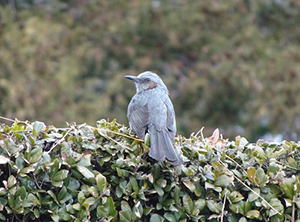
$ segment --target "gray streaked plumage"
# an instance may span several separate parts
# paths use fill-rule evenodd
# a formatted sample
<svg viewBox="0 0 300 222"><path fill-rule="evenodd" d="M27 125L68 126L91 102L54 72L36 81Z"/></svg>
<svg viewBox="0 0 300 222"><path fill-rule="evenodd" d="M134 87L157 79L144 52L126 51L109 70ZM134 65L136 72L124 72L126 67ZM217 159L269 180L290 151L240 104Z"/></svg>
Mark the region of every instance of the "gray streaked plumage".
<svg viewBox="0 0 300 222"><path fill-rule="evenodd" d="M180 158L176 153L173 147L174 139L176 132L175 112L171 101L169 97L168 89L158 75L150 71L146 71L137 76L125 76L126 78L131 80L135 83L136 89L136 93L132 98L129 104L127 115L131 129L135 132L140 139L145 139L145 133L148 132L150 136L150 149L149 156L158 161L162 161L166 159L173 165L180 165L182 162Z"/></svg>

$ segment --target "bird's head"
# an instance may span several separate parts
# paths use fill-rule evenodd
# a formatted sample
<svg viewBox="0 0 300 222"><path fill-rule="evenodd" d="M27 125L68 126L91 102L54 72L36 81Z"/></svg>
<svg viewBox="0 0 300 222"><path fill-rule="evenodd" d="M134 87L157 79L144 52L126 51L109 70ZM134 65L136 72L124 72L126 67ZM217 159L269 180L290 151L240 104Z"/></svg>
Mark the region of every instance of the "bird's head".
<svg viewBox="0 0 300 222"><path fill-rule="evenodd" d="M167 91L167 88L161 79L158 75L152 72L148 71L142 73L137 76L134 76L128 75L124 77L131 80L135 83L137 93L152 89L157 88L159 88Z"/></svg>

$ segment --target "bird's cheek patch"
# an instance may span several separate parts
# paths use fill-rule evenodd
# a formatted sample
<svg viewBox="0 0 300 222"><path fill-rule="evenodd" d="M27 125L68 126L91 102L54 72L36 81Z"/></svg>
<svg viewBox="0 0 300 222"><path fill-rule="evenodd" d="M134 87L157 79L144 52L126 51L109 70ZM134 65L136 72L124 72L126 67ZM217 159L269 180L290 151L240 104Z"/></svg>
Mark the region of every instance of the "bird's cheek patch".
<svg viewBox="0 0 300 222"><path fill-rule="evenodd" d="M149 90L157 87L157 84L155 82L151 81L149 83L149 87L146 89Z"/></svg>

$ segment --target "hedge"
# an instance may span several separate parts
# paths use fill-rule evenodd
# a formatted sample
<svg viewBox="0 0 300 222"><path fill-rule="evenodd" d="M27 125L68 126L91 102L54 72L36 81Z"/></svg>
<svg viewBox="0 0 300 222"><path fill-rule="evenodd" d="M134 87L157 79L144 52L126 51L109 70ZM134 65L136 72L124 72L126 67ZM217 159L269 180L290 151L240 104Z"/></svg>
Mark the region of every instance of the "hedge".
<svg viewBox="0 0 300 222"><path fill-rule="evenodd" d="M47 126L41 121L32 122L15 120L11 125L4 124L0 125L0 202L0 220L7 221L124 221L154 221L226 221L230 222L263 221L300 221L300 143L291 141L271 142L260 140L255 143L249 143L245 138L237 136L235 141L230 141L220 138L218 130L210 138L203 138L201 131L186 138L182 136L176 137L175 145L181 152L184 163L181 167L174 167L166 162L156 162L147 155L149 148L144 142L136 138L129 128L114 121L110 122L103 120L97 121L97 127L86 125L67 124L67 128L57 128L53 126Z"/></svg>

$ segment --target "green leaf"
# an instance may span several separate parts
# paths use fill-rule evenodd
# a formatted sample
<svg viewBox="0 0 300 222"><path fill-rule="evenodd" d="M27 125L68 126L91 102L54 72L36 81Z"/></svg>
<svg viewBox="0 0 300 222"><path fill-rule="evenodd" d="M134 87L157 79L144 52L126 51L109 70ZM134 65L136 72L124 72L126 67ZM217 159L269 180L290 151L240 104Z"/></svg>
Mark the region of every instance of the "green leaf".
<svg viewBox="0 0 300 222"><path fill-rule="evenodd" d="M63 186L58 194L58 200L60 201L64 199L67 194L67 188L64 186Z"/></svg>
<svg viewBox="0 0 300 222"><path fill-rule="evenodd" d="M250 219L259 218L260 214L261 213L257 210L251 210L247 212L246 213L246 217Z"/></svg>
<svg viewBox="0 0 300 222"><path fill-rule="evenodd" d="M35 194L29 193L27 197L23 203L23 206L26 207L30 207L30 208L34 206L36 206L41 203L39 202L38 198L34 195Z"/></svg>
<svg viewBox="0 0 300 222"><path fill-rule="evenodd" d="M16 197L20 196L19 197L22 199L20 200L24 200L27 194L26 190L24 186L23 186L19 188L16 193Z"/></svg>
<svg viewBox="0 0 300 222"><path fill-rule="evenodd" d="M50 215L53 221L55 222L59 222L59 218L60 220L59 215L55 214L52 214Z"/></svg>
<svg viewBox="0 0 300 222"><path fill-rule="evenodd" d="M4 221L6 220L6 218L1 212L0 214L0 219Z"/></svg>
<svg viewBox="0 0 300 222"><path fill-rule="evenodd" d="M158 180L163 174L161 173L161 169L159 165L156 163L152 166L152 170L151 170L154 181Z"/></svg>
<svg viewBox="0 0 300 222"><path fill-rule="evenodd" d="M100 195L99 194L98 191L96 187L89 187L88 190L91 195L96 198Z"/></svg>
<svg viewBox="0 0 300 222"><path fill-rule="evenodd" d="M221 202L222 201L218 202L214 200L207 200L206 203L207 201L207 206L211 212L219 214L222 210L223 203Z"/></svg>
<svg viewBox="0 0 300 222"><path fill-rule="evenodd" d="M54 180L52 181L56 181L59 182L65 180L67 178L69 171L67 170L62 170L60 171L59 171L56 173L55 174L52 179Z"/></svg>
<svg viewBox="0 0 300 222"><path fill-rule="evenodd" d="M108 197L106 201L103 205L97 207L97 215L101 217L105 217L110 216L114 218L117 216L117 212L115 208L114 202L112 198L113 197Z"/></svg>
<svg viewBox="0 0 300 222"><path fill-rule="evenodd" d="M35 148L30 152L30 156L29 161L30 163L34 163L38 161L41 157L43 154L43 149L41 148Z"/></svg>
<svg viewBox="0 0 300 222"><path fill-rule="evenodd" d="M244 197L241 193L237 191L234 191L230 193L229 198L231 202L232 203L236 203L244 199Z"/></svg>
<svg viewBox="0 0 300 222"><path fill-rule="evenodd" d="M15 177L12 175L11 174L8 178L7 184L9 189L10 188L13 187L15 184L16 186L17 181Z"/></svg>
<svg viewBox="0 0 300 222"><path fill-rule="evenodd" d="M96 200L94 197L89 197L85 199L83 203L84 206L90 206L94 204Z"/></svg>
<svg viewBox="0 0 300 222"><path fill-rule="evenodd" d="M265 186L266 182L267 184L269 180L264 171L262 168L258 168L255 173L255 180L256 184L257 184L261 187Z"/></svg>
<svg viewBox="0 0 300 222"><path fill-rule="evenodd" d="M232 182L233 184L233 179L235 179L231 176L228 176L224 174L220 176L218 176L215 180L214 185L216 186L225 187L229 186Z"/></svg>
<svg viewBox="0 0 300 222"><path fill-rule="evenodd" d="M194 206L195 204L194 208L199 210L200 212L206 205L206 200L204 199L197 199L199 200L195 201Z"/></svg>
<svg viewBox="0 0 300 222"><path fill-rule="evenodd" d="M165 213L164 216L165 219L166 217L167 221L172 222L176 222L177 221L175 217L172 213Z"/></svg>
<svg viewBox="0 0 300 222"><path fill-rule="evenodd" d="M81 205L83 203L85 199L86 199L83 191L80 191L78 194L77 199L78 197L78 201Z"/></svg>
<svg viewBox="0 0 300 222"><path fill-rule="evenodd" d="M295 178L293 177L289 177L291 178L286 178L284 181L280 182L280 187L286 197L290 199L293 199L294 194L294 190Z"/></svg>
<svg viewBox="0 0 300 222"><path fill-rule="evenodd" d="M91 154L86 154L88 155L84 155L77 164L81 166L82 166L86 167L91 166Z"/></svg>
<svg viewBox="0 0 300 222"><path fill-rule="evenodd" d="M47 192L58 205L58 201L56 196L52 190L48 190Z"/></svg>
<svg viewBox="0 0 300 222"><path fill-rule="evenodd" d="M122 210L120 212L120 221L123 222L131 222L132 220L132 212L130 207L128 203L124 201L122 201L121 204L121 208Z"/></svg>
<svg viewBox="0 0 300 222"><path fill-rule="evenodd" d="M247 219L245 217L241 217L238 222L247 222Z"/></svg>
<svg viewBox="0 0 300 222"><path fill-rule="evenodd" d="M280 170L280 166L277 164L273 162L271 162L268 168L268 172L271 177L275 177L279 170Z"/></svg>
<svg viewBox="0 0 300 222"><path fill-rule="evenodd" d="M153 214L150 218L150 222L163 222L164 220L162 216L161 218L161 216L157 214Z"/></svg>
<svg viewBox="0 0 300 222"><path fill-rule="evenodd" d="M242 201L240 201L234 204L230 204L229 206L230 210L236 214L241 213L239 214L244 214L244 202Z"/></svg>
<svg viewBox="0 0 300 222"><path fill-rule="evenodd" d="M89 179L89 178L93 178L95 177L93 173L87 168L83 166L79 165L77 165L77 168L80 173L86 178Z"/></svg>
<svg viewBox="0 0 300 222"><path fill-rule="evenodd" d="M33 124L33 133L34 137L38 137L37 136L40 132L45 130L46 129L46 125L42 122L38 121L35 121Z"/></svg>
<svg viewBox="0 0 300 222"><path fill-rule="evenodd" d="M281 202L278 198L272 198L269 203L271 203L269 204L273 206L271 207L274 207L277 211L281 213L284 212L284 208ZM275 210L271 209L270 210L269 216L271 217L277 214L277 212Z"/></svg>
<svg viewBox="0 0 300 222"><path fill-rule="evenodd" d="M183 205L187 213L190 214L192 213L194 206L194 204L192 200L188 195L184 195L183 198Z"/></svg>
<svg viewBox="0 0 300 222"><path fill-rule="evenodd" d="M105 191L107 186L107 183L105 175L104 177L100 172L98 175L97 173L96 179L97 185L101 193Z"/></svg>
<svg viewBox="0 0 300 222"><path fill-rule="evenodd" d="M60 163L59 159L57 158L56 158L50 168L50 177L52 177L57 173L59 169L61 164Z"/></svg>
<svg viewBox="0 0 300 222"><path fill-rule="evenodd" d="M130 183L132 187L135 192L139 192L140 188L139 190L139 186L136 179L136 178L131 176L129 179L130 179Z"/></svg>
<svg viewBox="0 0 300 222"><path fill-rule="evenodd" d="M256 194L253 192L252 191L250 192L248 197L248 201L253 202L253 201L258 199L260 197L257 195L258 193L260 196L260 189L256 188L252 189L257 193L257 194Z"/></svg>

